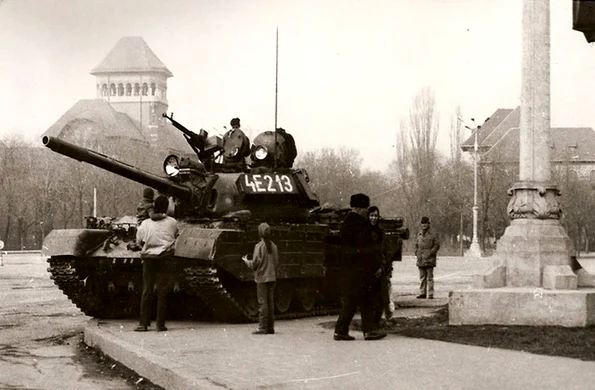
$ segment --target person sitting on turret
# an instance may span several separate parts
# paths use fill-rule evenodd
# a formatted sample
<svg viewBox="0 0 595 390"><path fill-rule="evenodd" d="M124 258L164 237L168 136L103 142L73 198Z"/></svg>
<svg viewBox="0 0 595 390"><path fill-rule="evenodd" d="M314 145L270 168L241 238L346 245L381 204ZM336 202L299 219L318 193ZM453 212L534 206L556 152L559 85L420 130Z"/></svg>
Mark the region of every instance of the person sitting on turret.
<svg viewBox="0 0 595 390"><path fill-rule="evenodd" d="M226 132L223 136L223 163L231 167L235 166L239 169L243 169L245 165L245 159L250 153L250 141L243 131L240 128L240 118L233 118L230 122L232 129Z"/></svg>
<svg viewBox="0 0 595 390"><path fill-rule="evenodd" d="M145 220L151 218L154 212L154 191L151 187L146 187L143 191L143 197L137 207L137 225L139 226Z"/></svg>
<svg viewBox="0 0 595 390"><path fill-rule="evenodd" d="M238 118L233 118L230 122L231 127L232 125L232 130L239 130L241 125L240 124L240 119Z"/></svg>
<svg viewBox="0 0 595 390"><path fill-rule="evenodd" d="M277 128L276 130L277 134L280 134L283 138L283 143L285 147L285 151L283 161L278 162L281 167L290 168L292 167L296 157L297 157L297 151L294 139L292 135L288 133L282 128Z"/></svg>

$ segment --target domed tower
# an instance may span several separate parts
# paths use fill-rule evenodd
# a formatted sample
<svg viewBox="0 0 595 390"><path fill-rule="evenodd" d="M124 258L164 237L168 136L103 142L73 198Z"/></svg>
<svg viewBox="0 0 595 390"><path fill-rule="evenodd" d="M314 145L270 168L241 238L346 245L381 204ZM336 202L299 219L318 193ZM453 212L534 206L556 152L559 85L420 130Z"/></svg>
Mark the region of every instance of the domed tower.
<svg viewBox="0 0 595 390"><path fill-rule="evenodd" d="M157 130L162 124L161 114L167 111L168 106L167 97L167 79L173 75L148 46L142 37L123 37L119 41L99 65L94 68L90 73L96 77L97 97L106 100L114 109L127 115L134 121L138 122L139 129L150 143L154 144L157 140Z"/></svg>

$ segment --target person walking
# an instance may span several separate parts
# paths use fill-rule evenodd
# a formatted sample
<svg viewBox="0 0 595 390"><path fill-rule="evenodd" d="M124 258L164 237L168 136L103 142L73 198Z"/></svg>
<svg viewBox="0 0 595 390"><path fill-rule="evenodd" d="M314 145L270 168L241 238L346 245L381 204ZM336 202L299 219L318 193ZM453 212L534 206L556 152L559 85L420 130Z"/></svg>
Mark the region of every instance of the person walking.
<svg viewBox="0 0 595 390"><path fill-rule="evenodd" d="M340 226L341 250L341 284L343 296L341 311L335 325L334 340L352 340L356 339L348 334L350 324L359 306L361 312L362 328L365 340L376 340L385 337L386 333L379 330L374 322L373 313L375 302L374 298L373 283L380 265L379 259L373 256L374 241L372 228L368 218L369 197L361 193L351 195L350 202L351 210Z"/></svg>
<svg viewBox="0 0 595 390"><path fill-rule="evenodd" d="M254 271L254 276L257 288L257 297L259 308L259 328L252 334L274 334L274 291L276 282L279 263L278 249L274 242L270 238L271 233L270 226L266 223L261 223L258 227L258 233L261 240L255 245L253 255L251 261L246 254L242 258L246 265Z"/></svg>
<svg viewBox="0 0 595 390"><path fill-rule="evenodd" d="M420 294L416 297L419 299L427 298L432 300L434 297L434 281L433 276L434 267L436 267L437 253L440 247L440 244L438 238L430 229L430 222L429 218L425 216L421 218L421 228L417 235L415 245L415 255L417 259L416 264L419 270L420 280Z"/></svg>
<svg viewBox="0 0 595 390"><path fill-rule="evenodd" d="M378 258L380 263L380 268L376 274L377 280L374 281L373 286L374 292L376 296L376 304L374 312L374 321L379 326L383 313L387 322L392 319L393 310L391 306L391 289L392 263L388 257L384 237L384 233L379 224L380 216L378 206L372 206L368 208L368 215L370 223L372 227L374 247L374 256Z"/></svg>
<svg viewBox="0 0 595 390"><path fill-rule="evenodd" d="M167 259L173 255L175 241L178 235L178 229L176 220L166 214L169 202L167 196L159 195L154 202L154 213L151 218L144 221L138 228L136 238L137 244L141 246L141 258L143 262L143 288L140 307L140 321L135 331L147 331L151 321L151 297L155 284L158 297L157 303L156 324L157 331L166 331L165 321L166 317L168 281Z"/></svg>

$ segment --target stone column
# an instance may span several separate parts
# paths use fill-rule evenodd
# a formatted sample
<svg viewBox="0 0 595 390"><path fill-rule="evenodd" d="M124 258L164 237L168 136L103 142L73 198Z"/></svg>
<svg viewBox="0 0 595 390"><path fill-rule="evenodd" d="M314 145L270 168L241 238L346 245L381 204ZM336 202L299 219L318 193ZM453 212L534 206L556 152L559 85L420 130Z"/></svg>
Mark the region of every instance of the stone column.
<svg viewBox="0 0 595 390"><path fill-rule="evenodd" d="M543 286L544 266L570 266L571 242L559 221L561 212L558 201L559 191L555 183L551 182L550 147L550 23L549 0L523 0L522 41L522 74L519 179L508 192L512 197L508 206L508 213L513 220L498 243L497 254L499 258L506 261L506 285L512 287L535 286ZM559 272L567 273L566 267ZM547 274L551 274L551 268Z"/></svg>

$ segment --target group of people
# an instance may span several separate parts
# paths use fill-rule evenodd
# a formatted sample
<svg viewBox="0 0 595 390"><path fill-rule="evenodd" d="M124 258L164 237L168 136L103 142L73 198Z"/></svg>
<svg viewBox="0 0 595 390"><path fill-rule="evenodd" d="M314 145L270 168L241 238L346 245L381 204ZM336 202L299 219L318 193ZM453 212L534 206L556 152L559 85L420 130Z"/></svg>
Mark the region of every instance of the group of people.
<svg viewBox="0 0 595 390"><path fill-rule="evenodd" d="M334 340L355 340L349 333L349 327L358 307L361 313L362 330L365 340L378 340L386 336L380 325L382 314L388 320L392 319L393 309L391 295L392 259L388 258L383 232L379 225L380 215L378 207L370 205L370 200L367 195L360 193L351 196L350 201L351 210L340 226L341 250L341 279L342 307L334 329ZM143 193L143 199L137 209L138 226L136 240L141 247L141 258L143 262L143 289L141 300L139 325L134 331L147 331L151 321L151 295L156 284L157 304L156 323L157 331L167 331L165 324L168 281L167 262L163 260L173 255L173 250L178 231L176 220L167 215L169 200L165 195L159 195L153 201L154 193L152 189L146 188ZM263 221L257 228L260 241L255 245L251 258L246 254L241 259L254 271L259 309L259 327L252 334L274 334L274 292L279 266L279 255L277 246L271 239L271 230L269 225ZM434 295L433 270L436 265L436 256L440 246L437 236L431 231L429 218L422 217L421 228L416 237L415 250L420 277L420 294L416 297L432 299Z"/></svg>
<svg viewBox="0 0 595 390"><path fill-rule="evenodd" d="M380 322L383 312L387 320L391 319L393 310L391 298L392 259L389 259L385 248L383 232L379 226L379 209L375 206L370 206L370 200L367 195L359 193L351 196L350 201L351 211L342 224L340 230L341 240L343 305L335 326L334 339L339 341L344 340L355 340L353 336L349 335L349 326L358 307L361 313L361 327L365 340L377 340L385 337L386 333L381 330ZM417 298L433 298L434 289L433 278L433 270L436 265L436 258L440 245L438 238L430 229L429 217L421 217L421 228L416 237L415 246L415 254L420 275L420 293Z"/></svg>

